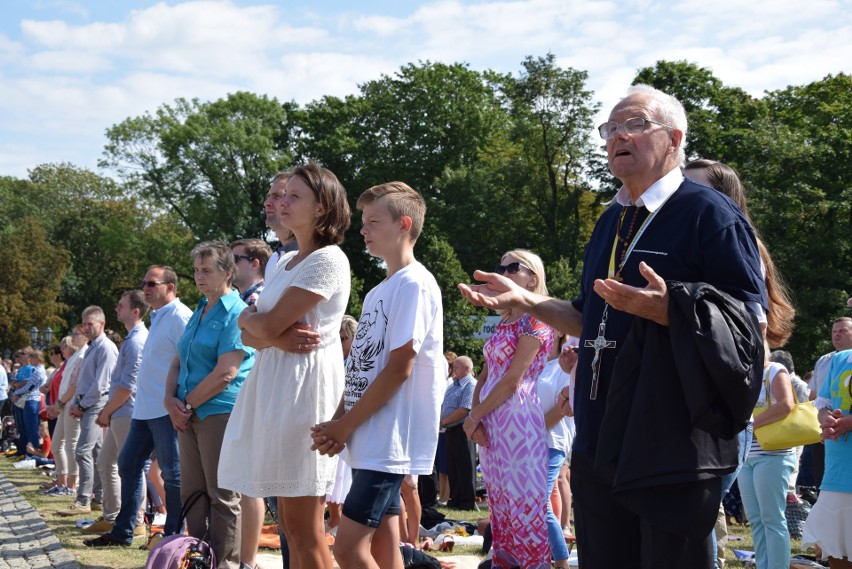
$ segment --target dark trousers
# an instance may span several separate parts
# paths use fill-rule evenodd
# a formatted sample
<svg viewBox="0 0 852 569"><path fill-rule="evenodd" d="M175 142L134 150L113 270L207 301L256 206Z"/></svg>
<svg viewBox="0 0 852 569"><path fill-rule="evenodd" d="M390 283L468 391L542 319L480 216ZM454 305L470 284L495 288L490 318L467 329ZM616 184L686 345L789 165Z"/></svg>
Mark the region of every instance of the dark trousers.
<svg viewBox="0 0 852 569"><path fill-rule="evenodd" d="M475 444L468 439L461 425L446 429L446 445L448 476L450 487L450 499L448 503L448 507L459 509L475 509Z"/></svg>
<svg viewBox="0 0 852 569"><path fill-rule="evenodd" d="M611 494L613 469L595 469L592 458L574 453L571 463L571 481L579 562L583 569L659 569L712 569L714 562L710 535L701 538L688 538L660 529L624 506ZM688 510L691 506L687 502L678 506Z"/></svg>
<svg viewBox="0 0 852 569"><path fill-rule="evenodd" d="M813 477L814 485L818 488L821 486L825 467L825 446L822 442L810 445L813 470Z"/></svg>

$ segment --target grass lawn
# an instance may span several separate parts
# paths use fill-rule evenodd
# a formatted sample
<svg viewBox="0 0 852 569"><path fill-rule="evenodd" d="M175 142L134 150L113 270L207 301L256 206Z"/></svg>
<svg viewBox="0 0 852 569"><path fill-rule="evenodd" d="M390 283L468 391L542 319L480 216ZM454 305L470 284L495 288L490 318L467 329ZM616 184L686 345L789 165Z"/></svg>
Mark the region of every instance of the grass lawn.
<svg viewBox="0 0 852 569"><path fill-rule="evenodd" d="M66 550L77 559L83 569L138 569L144 567L148 552L137 549L144 542L140 537L131 548L104 548L96 549L85 547L82 542L85 537L75 526L76 518L64 518L55 514L56 510L65 507L73 501L73 497L54 498L39 494L39 484L50 479L42 475L40 470L19 470L14 468L11 460L0 457L0 470L25 498L40 514ZM752 551L753 545L749 527L735 524L729 526L729 534L741 539L729 541L726 549L728 562L727 567L734 568L747 567L744 563L737 561L733 553L733 549ZM444 513L447 519L474 522L489 515L485 507L479 511L465 511L439 508L440 512ZM449 555L475 555L483 558L478 547L457 545L452 553L429 552L438 557ZM792 554L800 554L800 541L792 540ZM92 517L97 517L98 513L94 511Z"/></svg>
<svg viewBox="0 0 852 569"><path fill-rule="evenodd" d="M51 479L46 476L41 476L41 470L23 470L15 469L12 461L6 458L0 458L0 469L6 477L38 512L66 550L86 569L136 569L144 567L148 552L137 549L144 542L141 538L136 540L133 547L127 548L120 547L95 549L83 545L83 539L92 536L83 534L75 527L76 517L67 518L56 515L55 511L66 507L74 500L73 496L55 498L41 495L39 485ZM90 518L97 518L99 513L94 511Z"/></svg>

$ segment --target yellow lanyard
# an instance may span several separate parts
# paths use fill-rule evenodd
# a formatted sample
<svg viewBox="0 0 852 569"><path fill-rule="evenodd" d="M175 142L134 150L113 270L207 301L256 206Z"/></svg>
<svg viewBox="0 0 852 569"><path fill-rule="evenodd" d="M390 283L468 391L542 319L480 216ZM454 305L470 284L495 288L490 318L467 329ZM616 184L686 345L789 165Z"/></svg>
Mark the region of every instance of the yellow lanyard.
<svg viewBox="0 0 852 569"><path fill-rule="evenodd" d="M619 266L616 272L615 260L617 246L619 239L618 228L613 242L607 275L607 278L613 279L617 272L620 273L633 250L638 240L660 208L658 208L649 215L640 227L628 246L627 251L622 261Z"/></svg>

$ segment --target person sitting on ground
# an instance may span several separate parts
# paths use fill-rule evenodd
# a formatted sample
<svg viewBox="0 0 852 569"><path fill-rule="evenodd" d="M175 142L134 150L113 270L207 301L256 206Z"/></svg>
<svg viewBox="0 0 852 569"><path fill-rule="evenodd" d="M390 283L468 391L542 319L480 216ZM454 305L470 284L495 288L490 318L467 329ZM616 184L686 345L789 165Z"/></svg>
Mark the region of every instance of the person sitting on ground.
<svg viewBox="0 0 852 569"><path fill-rule="evenodd" d="M39 444L37 448L31 443L27 443L26 452L27 458L34 459L37 467L48 466L54 466L54 461L51 449L51 439L47 421L39 421Z"/></svg>

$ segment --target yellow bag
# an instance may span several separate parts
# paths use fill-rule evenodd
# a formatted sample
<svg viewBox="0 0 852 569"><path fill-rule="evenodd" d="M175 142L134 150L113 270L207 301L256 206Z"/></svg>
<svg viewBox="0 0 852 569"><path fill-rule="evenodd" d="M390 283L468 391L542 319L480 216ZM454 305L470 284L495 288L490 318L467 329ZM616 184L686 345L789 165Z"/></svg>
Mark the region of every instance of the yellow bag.
<svg viewBox="0 0 852 569"><path fill-rule="evenodd" d="M793 396L795 403L790 413L784 418L755 429L754 434L763 451L782 450L794 447L817 443L822 440L822 433L818 418L818 411L811 401L799 402L794 389ZM767 407L757 408L753 411L756 418L771 405L768 367L765 376L765 384Z"/></svg>

